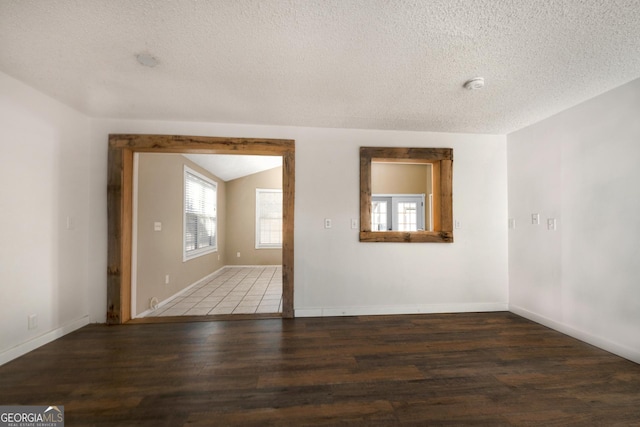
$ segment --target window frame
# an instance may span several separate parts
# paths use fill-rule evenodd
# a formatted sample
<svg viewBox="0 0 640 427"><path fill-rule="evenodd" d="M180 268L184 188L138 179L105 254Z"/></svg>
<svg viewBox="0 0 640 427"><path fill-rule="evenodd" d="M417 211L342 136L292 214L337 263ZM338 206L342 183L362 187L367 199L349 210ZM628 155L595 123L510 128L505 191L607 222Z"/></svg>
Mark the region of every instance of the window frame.
<svg viewBox="0 0 640 427"><path fill-rule="evenodd" d="M389 196L374 194L372 197L372 204L371 213L372 211L371 226L372 230L374 230L376 224L373 218L374 213L373 203L377 202L381 204L384 203L385 207L384 215L379 212L375 212L377 214L385 217L385 223L386 229L382 229L378 228L374 231L392 231L387 227L391 226L393 229L393 209L392 198L389 194Z"/></svg>
<svg viewBox="0 0 640 427"><path fill-rule="evenodd" d="M403 147L360 147L360 229L359 238L360 242L432 243L454 243L453 228L452 178L453 162L453 149L449 148ZM371 231L371 164L373 160L389 162L397 161L415 163L431 163L438 171L434 176L434 193L439 192L438 197L434 196L433 223L437 224L434 231L412 231L408 232L392 231Z"/></svg>
<svg viewBox="0 0 640 427"><path fill-rule="evenodd" d="M260 201L260 194L265 193L278 193L282 195L283 193L282 189L272 189L256 188L256 197L255 220L255 249L281 249L283 239L282 235L283 227L281 227L281 242L277 244L261 244L260 241L260 220L261 216ZM281 219L283 219L283 212L281 209Z"/></svg>
<svg viewBox="0 0 640 427"><path fill-rule="evenodd" d="M391 224L391 229L387 229L386 231L399 231L398 221L399 221L397 208L399 203L416 203L416 224L417 230L413 231L425 231L425 220L426 198L425 194L371 194L372 203L374 201L386 202L388 204L387 215L387 220L388 224ZM384 231L386 230L376 230L379 231Z"/></svg>
<svg viewBox="0 0 640 427"><path fill-rule="evenodd" d="M185 164L183 170L183 202L182 213L183 225L182 242L183 262L185 262L209 254L218 252L218 213L217 209L218 205L218 199L217 182L203 174L196 171ZM214 244L212 245L187 251L186 245L187 229L186 194L187 196L187 174L190 174L212 185L215 192L215 217L214 240Z"/></svg>

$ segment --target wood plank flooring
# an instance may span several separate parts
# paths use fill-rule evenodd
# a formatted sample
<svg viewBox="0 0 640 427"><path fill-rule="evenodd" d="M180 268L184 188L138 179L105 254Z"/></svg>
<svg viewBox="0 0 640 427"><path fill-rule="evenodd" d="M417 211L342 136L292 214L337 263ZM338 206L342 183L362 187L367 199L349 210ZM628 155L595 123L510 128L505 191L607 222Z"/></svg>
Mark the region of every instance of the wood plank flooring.
<svg viewBox="0 0 640 427"><path fill-rule="evenodd" d="M112 326L90 325L0 367L0 405L64 405L67 426L114 426L323 425L471 425L618 426L640 425L640 366L507 312L498 313L247 320Z"/></svg>

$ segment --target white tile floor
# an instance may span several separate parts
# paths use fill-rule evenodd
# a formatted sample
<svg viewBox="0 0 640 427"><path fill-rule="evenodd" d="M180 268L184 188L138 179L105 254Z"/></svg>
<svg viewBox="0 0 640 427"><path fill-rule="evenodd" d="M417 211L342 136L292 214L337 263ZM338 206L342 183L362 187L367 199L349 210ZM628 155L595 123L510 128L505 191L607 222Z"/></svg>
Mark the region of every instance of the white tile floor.
<svg viewBox="0 0 640 427"><path fill-rule="evenodd" d="M212 278L209 282L197 285L146 316L147 317L180 316L226 314L282 313L282 266L238 267L231 267L227 266Z"/></svg>

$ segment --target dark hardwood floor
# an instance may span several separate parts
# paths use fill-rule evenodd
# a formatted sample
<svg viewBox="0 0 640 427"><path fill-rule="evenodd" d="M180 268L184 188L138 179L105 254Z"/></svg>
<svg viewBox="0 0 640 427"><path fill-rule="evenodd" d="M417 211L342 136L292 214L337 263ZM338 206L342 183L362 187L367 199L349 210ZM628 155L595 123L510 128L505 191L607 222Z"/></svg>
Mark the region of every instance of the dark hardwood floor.
<svg viewBox="0 0 640 427"><path fill-rule="evenodd" d="M348 425L578 425L591 426L640 425L640 366L507 312L502 313L246 320L113 326L90 325L0 367L0 405L65 405L66 426L89 426Z"/></svg>

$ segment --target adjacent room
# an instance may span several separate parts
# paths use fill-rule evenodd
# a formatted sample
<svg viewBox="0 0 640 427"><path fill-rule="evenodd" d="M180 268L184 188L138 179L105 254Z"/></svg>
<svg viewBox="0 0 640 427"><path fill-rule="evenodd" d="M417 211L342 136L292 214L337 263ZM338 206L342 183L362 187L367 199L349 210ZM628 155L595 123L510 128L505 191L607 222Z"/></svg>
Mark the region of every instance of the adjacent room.
<svg viewBox="0 0 640 427"><path fill-rule="evenodd" d="M274 156L139 153L134 158L133 214L134 229L133 272L131 318L266 313L282 313L282 158Z"/></svg>
<svg viewBox="0 0 640 427"><path fill-rule="evenodd" d="M17 407L53 408L72 425L636 425L640 417L640 185L640 0L434 0L430 1L342 0L0 0L0 416Z"/></svg>

